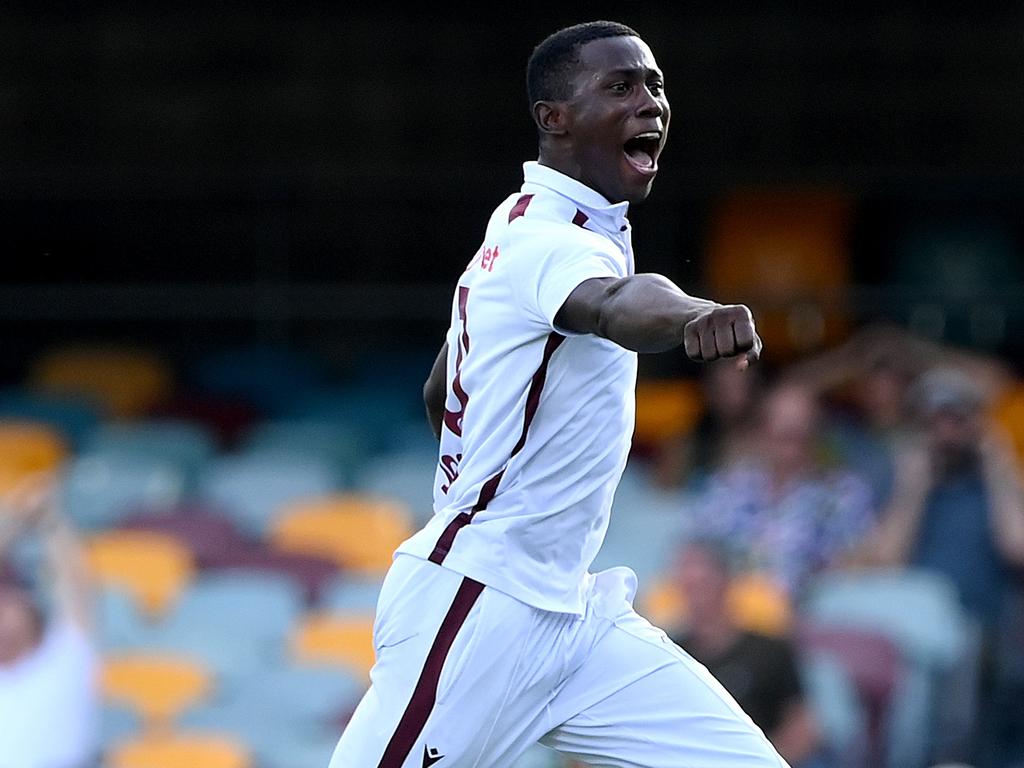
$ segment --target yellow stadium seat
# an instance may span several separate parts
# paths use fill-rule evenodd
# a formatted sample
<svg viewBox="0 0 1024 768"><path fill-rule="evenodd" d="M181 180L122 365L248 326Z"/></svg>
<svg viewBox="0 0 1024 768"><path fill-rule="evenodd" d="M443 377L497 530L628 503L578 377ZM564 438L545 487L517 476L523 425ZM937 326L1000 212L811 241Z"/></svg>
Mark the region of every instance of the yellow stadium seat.
<svg viewBox="0 0 1024 768"><path fill-rule="evenodd" d="M172 535L153 531L117 531L99 533L86 541L86 557L91 571L98 582L125 588L132 594L142 611L152 619L161 617L191 580L194 573L193 556L189 549Z"/></svg>
<svg viewBox="0 0 1024 768"><path fill-rule="evenodd" d="M708 291L716 300L750 305L767 352L773 361L783 362L845 338L852 324L844 299L851 280L849 235L853 219L853 206L845 194L797 189L739 192L725 199L713 216L705 260Z"/></svg>
<svg viewBox="0 0 1024 768"><path fill-rule="evenodd" d="M346 569L369 575L382 574L389 568L396 547L412 533L411 515L405 505L398 501L353 494L340 494L300 501L285 506L269 529L269 540L274 549L330 558Z"/></svg>
<svg viewBox="0 0 1024 768"><path fill-rule="evenodd" d="M754 572L740 574L733 579L727 595L727 606L737 625L743 629L771 636L783 636L791 630L793 619L793 608L785 592L764 575ZM669 578L665 577L656 581L645 591L638 602L639 611L654 624L669 631L685 624L687 616L686 598Z"/></svg>
<svg viewBox="0 0 1024 768"><path fill-rule="evenodd" d="M338 615L317 613L308 616L295 628L291 640L291 652L294 659L301 663L322 663L344 666L362 673L367 676L375 661L375 651L373 645L373 618L366 616L343 617Z"/></svg>
<svg viewBox="0 0 1024 768"><path fill-rule="evenodd" d="M995 424L1000 427L1009 438L1019 461L1024 465L1024 381L1012 387L999 398L992 408L990 415Z"/></svg>
<svg viewBox="0 0 1024 768"><path fill-rule="evenodd" d="M124 705L137 712L147 729L163 732L172 727L181 713L206 698L212 690L212 674L205 666L192 660L154 653L108 656L103 663L101 675L101 690L106 700Z"/></svg>
<svg viewBox="0 0 1024 768"><path fill-rule="evenodd" d="M169 366L161 357L148 351L114 347L70 347L53 350L40 356L30 368L26 385L34 391L87 397L102 407L113 417L128 418L142 415L168 397L173 390L173 376Z"/></svg>
<svg viewBox="0 0 1024 768"><path fill-rule="evenodd" d="M756 572L747 572L734 578L729 588L728 601L729 608L739 626L750 631L772 636L781 636L787 634L791 629L793 617L792 605L785 591L767 576Z"/></svg>
<svg viewBox="0 0 1024 768"><path fill-rule="evenodd" d="M251 768L253 762L249 749L234 737L208 734L171 733L164 735L146 735L117 744L110 750L104 768Z"/></svg>
<svg viewBox="0 0 1024 768"><path fill-rule="evenodd" d="M635 442L644 445L656 445L664 441L688 434L695 426L703 411L703 397L698 383L689 379L642 379L637 382L636 395L636 425L634 435Z"/></svg>
<svg viewBox="0 0 1024 768"><path fill-rule="evenodd" d="M68 445L58 431L45 425L28 422L0 421L0 494L12 490L31 475L56 470L68 455L69 451Z"/></svg>

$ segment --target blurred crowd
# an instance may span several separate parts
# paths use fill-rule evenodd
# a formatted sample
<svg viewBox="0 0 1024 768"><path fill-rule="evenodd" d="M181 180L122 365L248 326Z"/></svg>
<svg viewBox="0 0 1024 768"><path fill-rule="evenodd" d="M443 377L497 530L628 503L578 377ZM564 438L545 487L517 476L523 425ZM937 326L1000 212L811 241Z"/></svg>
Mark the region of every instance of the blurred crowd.
<svg viewBox="0 0 1024 768"><path fill-rule="evenodd" d="M702 382L703 413L693 428L676 438L656 441L645 454L650 476L686 518L668 585L684 598L675 610L678 642L715 672L794 766L887 766L897 768L952 763L1005 768L1024 765L1024 635L1024 503L1014 424L1006 406L1017 386L1013 370L997 359L924 340L895 326L868 326L833 348L761 375L720 362L707 367ZM761 592L751 598L754 579Z"/></svg>
<svg viewBox="0 0 1024 768"><path fill-rule="evenodd" d="M609 535L595 568L625 563L640 574L639 609L714 673L795 768L926 768L943 765L1002 768L1024 767L1024 501L1021 494L1021 386L1015 371L996 358L924 339L890 325L863 327L824 352L742 372L727 361L706 365L697 379L641 382L637 409L659 409L653 420L639 412L634 455L617 496ZM204 423L201 408L132 409L67 440L77 445L45 462L38 446L28 460L0 438L0 768L177 768L299 768L326 763L331 745L365 685L375 592L393 546L428 514L434 448L414 402L380 401L383 380L332 388L290 359L275 370L264 356L258 376L237 357L203 369L205 393L246 408ZM217 443L197 460L172 424L206 428ZM646 395L656 386L690 402L671 430L664 399ZM0 397L0 425L25 431L27 419ZM180 475L167 475L171 464L145 465L144 456L162 450L179 458ZM516 768L562 766L560 758L538 749ZM133 583L141 552L146 576ZM361 420L359 432L331 430ZM380 375L396 375L397 357ZM180 563L158 574L155 563Z"/></svg>

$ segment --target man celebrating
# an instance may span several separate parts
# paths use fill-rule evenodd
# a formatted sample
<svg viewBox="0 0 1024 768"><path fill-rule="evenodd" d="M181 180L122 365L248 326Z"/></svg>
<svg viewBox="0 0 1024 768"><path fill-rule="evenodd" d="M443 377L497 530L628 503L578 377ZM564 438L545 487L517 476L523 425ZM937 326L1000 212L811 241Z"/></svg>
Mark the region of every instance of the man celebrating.
<svg viewBox="0 0 1024 768"><path fill-rule="evenodd" d="M602 20L558 30L535 48L527 68L529 98L540 139L539 161L526 163L524 187L494 210L481 247L457 283L447 339L424 388L427 411L440 443L433 519L400 547L379 599L374 638L377 655L371 685L336 748L331 768L507 767L535 741L594 765L654 768L736 768L786 765L761 733L710 674L631 608L637 578L627 567L589 574L607 527L612 497L625 465L633 428L637 354L682 347L694 361L734 357L743 368L761 352L749 309L691 297L661 275L634 273L627 208L648 196L667 135L670 114L662 76L649 47L627 26Z"/></svg>

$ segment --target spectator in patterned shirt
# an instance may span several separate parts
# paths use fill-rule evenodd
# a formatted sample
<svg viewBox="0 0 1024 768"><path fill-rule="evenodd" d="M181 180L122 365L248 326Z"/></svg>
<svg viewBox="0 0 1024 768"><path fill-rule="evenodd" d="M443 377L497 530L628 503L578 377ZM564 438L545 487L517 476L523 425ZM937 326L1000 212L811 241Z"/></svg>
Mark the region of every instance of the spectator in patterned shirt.
<svg viewBox="0 0 1024 768"><path fill-rule="evenodd" d="M770 389L762 402L748 456L714 472L706 483L705 490L691 500L695 531L728 540L741 548L745 569L758 571L774 580L792 598L797 596L809 576L820 570L838 565L870 529L874 519L871 490L867 483L853 472L824 460L818 439L822 429L822 415L819 402L812 390L789 380Z"/></svg>

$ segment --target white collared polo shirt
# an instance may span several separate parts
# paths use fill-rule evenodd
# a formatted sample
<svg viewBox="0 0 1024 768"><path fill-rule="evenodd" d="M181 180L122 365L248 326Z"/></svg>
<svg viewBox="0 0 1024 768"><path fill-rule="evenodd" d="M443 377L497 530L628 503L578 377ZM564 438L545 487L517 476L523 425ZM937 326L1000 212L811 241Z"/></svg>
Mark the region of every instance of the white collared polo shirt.
<svg viewBox="0 0 1024 768"><path fill-rule="evenodd" d="M522 190L506 199L491 215L483 243L458 281L453 299L448 341L446 405L434 489L434 517L397 550L429 560L543 610L582 613L591 565L607 530L613 495L624 468L633 432L637 354L594 335L573 335L555 326L554 318L571 292L586 279L630 276L634 270L626 203L612 204L578 181L536 162L527 162Z"/></svg>

